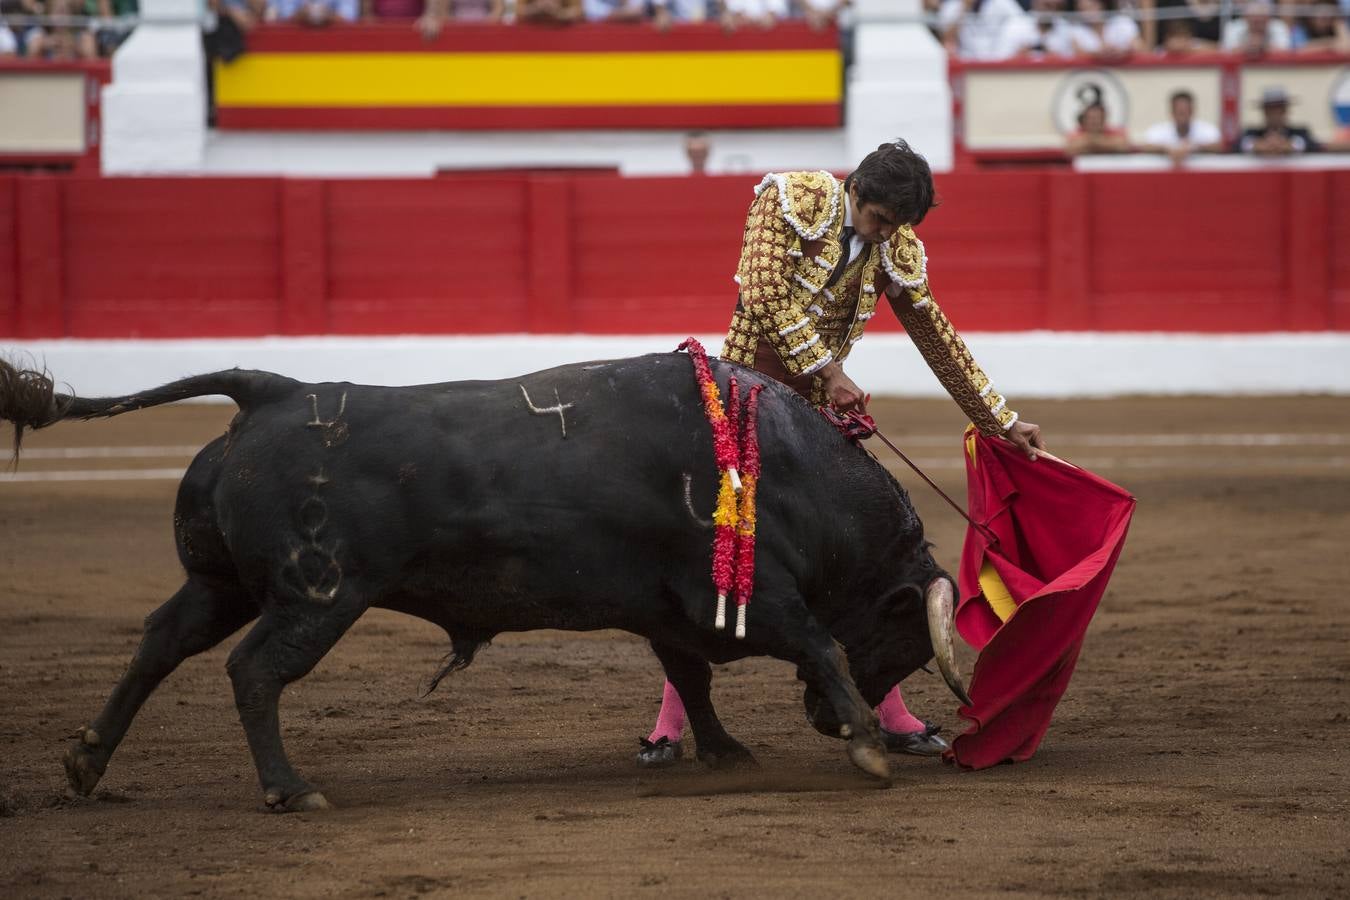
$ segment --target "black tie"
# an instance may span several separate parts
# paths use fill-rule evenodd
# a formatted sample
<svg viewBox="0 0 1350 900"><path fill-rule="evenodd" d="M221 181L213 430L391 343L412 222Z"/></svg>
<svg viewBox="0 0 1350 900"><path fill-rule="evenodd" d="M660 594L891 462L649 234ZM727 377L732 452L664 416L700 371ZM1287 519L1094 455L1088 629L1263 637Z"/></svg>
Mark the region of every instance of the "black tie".
<svg viewBox="0 0 1350 900"><path fill-rule="evenodd" d="M851 226L844 226L840 236L841 248L839 259L826 283L826 287L832 287L841 277L849 262L851 251L851 242L856 230Z"/></svg>

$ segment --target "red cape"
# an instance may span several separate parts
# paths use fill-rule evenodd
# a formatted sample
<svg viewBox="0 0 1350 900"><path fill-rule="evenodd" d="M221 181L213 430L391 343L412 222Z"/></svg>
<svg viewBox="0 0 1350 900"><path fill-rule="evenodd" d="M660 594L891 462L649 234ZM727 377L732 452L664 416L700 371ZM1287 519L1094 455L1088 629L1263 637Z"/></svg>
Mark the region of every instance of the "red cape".
<svg viewBox="0 0 1350 900"><path fill-rule="evenodd" d="M1095 612L1124 543L1135 501L1126 491L1084 470L1054 459L1030 460L1010 442L973 435L973 453L966 452L970 517L985 528L968 528L959 573L962 599L956 611L956 629L979 653L969 691L972 706L962 706L958 713L975 724L954 740L946 758L971 769L1031 758L1048 728L1052 714L1072 675L1088 624ZM1017 607L1004 622L982 593L978 577L986 560L993 566Z"/></svg>

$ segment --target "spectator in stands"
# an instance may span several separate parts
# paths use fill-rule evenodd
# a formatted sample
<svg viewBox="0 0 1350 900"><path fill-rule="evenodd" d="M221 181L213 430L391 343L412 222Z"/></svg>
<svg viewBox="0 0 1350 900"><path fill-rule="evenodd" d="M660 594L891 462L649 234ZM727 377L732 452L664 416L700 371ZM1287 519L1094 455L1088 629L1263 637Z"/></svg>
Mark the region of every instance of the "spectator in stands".
<svg viewBox="0 0 1350 900"><path fill-rule="evenodd" d="M273 0L277 21L312 27L326 27L344 22L355 22L359 17L359 0Z"/></svg>
<svg viewBox="0 0 1350 900"><path fill-rule="evenodd" d="M1031 0L1030 15L1010 18L1005 26L1003 38L1005 45L1013 48L1013 55L1034 57L1051 56L1070 57L1078 52L1073 39L1074 27L1065 16L1066 0Z"/></svg>
<svg viewBox="0 0 1350 900"><path fill-rule="evenodd" d="M1138 50L1150 50L1157 45L1156 0L1118 0L1120 13L1131 13L1131 18L1136 21L1141 34L1142 43Z"/></svg>
<svg viewBox="0 0 1350 900"><path fill-rule="evenodd" d="M10 24L5 20L4 16L15 16L19 17L38 16L43 14L41 0L0 0L0 25L10 31L15 43L14 54L21 56L26 55L27 39L30 33L36 34L40 29L34 26L15 24L10 29Z"/></svg>
<svg viewBox="0 0 1350 900"><path fill-rule="evenodd" d="M207 8L222 18L228 18L240 32L247 32L257 25L275 17L275 13L266 0L208 0Z"/></svg>
<svg viewBox="0 0 1350 900"><path fill-rule="evenodd" d="M781 19L789 17L789 0L722 0L723 10L721 20L724 28L729 31L746 26L757 26L763 28L771 28Z"/></svg>
<svg viewBox="0 0 1350 900"><path fill-rule="evenodd" d="M138 15L138 0L84 0L84 11L86 15L106 19L124 19ZM96 28L95 37L97 52L100 56L109 56L129 35L134 26L129 23L113 25L103 25Z"/></svg>
<svg viewBox="0 0 1350 900"><path fill-rule="evenodd" d="M1292 44L1290 30L1283 20L1273 17L1273 8L1269 0L1249 0L1244 6L1242 18L1228 22L1223 29L1222 49L1231 52L1239 52L1251 56L1259 56L1271 52L1290 51Z"/></svg>
<svg viewBox="0 0 1350 900"><path fill-rule="evenodd" d="M664 30L674 23L694 23L707 21L711 18L708 0L652 0L652 14L655 25Z"/></svg>
<svg viewBox="0 0 1350 900"><path fill-rule="evenodd" d="M1085 107L1078 116L1079 129L1071 134L1067 138L1066 153L1072 157L1084 155L1123 153L1130 152L1131 148L1128 139L1122 129L1108 128L1106 108L1101 102L1094 102Z"/></svg>
<svg viewBox="0 0 1350 900"><path fill-rule="evenodd" d="M30 28L25 35L25 52L28 57L55 60L97 59L98 53L94 31L86 25L61 24ZM83 9L77 5L76 0L46 0L36 4L38 15L84 20Z"/></svg>
<svg viewBox="0 0 1350 900"><path fill-rule="evenodd" d="M1017 0L941 0L937 12L939 38L948 52L966 59L978 61L997 61L1010 58L1018 52L1018 27L1012 23L1027 16Z"/></svg>
<svg viewBox="0 0 1350 900"><path fill-rule="evenodd" d="M18 54L19 48L17 37L4 21L0 19L0 57L14 56Z"/></svg>
<svg viewBox="0 0 1350 900"><path fill-rule="evenodd" d="M202 27L203 47L206 56L207 104L207 120L209 125L215 125L214 83L214 67L217 62L231 63L245 52L245 34L260 23L275 17L275 13L265 0L206 0L208 15L204 18Z"/></svg>
<svg viewBox="0 0 1350 900"><path fill-rule="evenodd" d="M516 7L517 20L538 24L549 24L554 25L569 24L581 20L583 13L581 0L517 0Z"/></svg>
<svg viewBox="0 0 1350 900"><path fill-rule="evenodd" d="M799 7L802 15L813 29L822 30L833 24L837 24L842 14L851 4L851 0L798 0Z"/></svg>
<svg viewBox="0 0 1350 900"><path fill-rule="evenodd" d="M646 17L646 7L645 0L583 0L583 11L585 19L589 21L620 23L642 22Z"/></svg>
<svg viewBox="0 0 1350 900"><path fill-rule="evenodd" d="M1138 23L1125 14L1108 12L1104 0L1076 0L1075 7L1080 17L1079 22L1073 27L1072 36L1076 51L1088 55L1114 57L1122 56L1145 49Z"/></svg>
<svg viewBox="0 0 1350 900"><path fill-rule="evenodd" d="M707 163L710 153L710 141L705 131L694 131L686 135L684 147L690 166L690 174L697 175L707 174Z"/></svg>
<svg viewBox="0 0 1350 900"><path fill-rule="evenodd" d="M1178 54L1215 51L1221 41L1222 29L1219 0L1158 0L1158 12L1165 17L1158 21L1158 47L1167 53ZM1188 16L1176 17L1172 15L1176 11L1189 12Z"/></svg>
<svg viewBox="0 0 1350 900"><path fill-rule="evenodd" d="M1283 20L1290 29L1292 49L1299 52L1325 52L1350 53L1350 30L1335 4L1330 2L1318 2L1309 15L1296 15L1291 11L1283 15ZM1305 4L1306 0L1281 5L1283 10L1295 9Z"/></svg>
<svg viewBox="0 0 1350 900"><path fill-rule="evenodd" d="M1289 109L1294 99L1281 87L1268 87L1263 92L1259 104L1265 120L1262 125L1246 129L1237 142L1234 149L1239 152L1261 156L1278 157L1321 151L1321 147L1306 127L1290 126L1289 121Z"/></svg>
<svg viewBox="0 0 1350 900"><path fill-rule="evenodd" d="M1188 90L1177 90L1171 96L1169 100L1171 120L1154 124L1146 131L1143 144L1138 149L1143 152L1166 153L1174 162L1178 163L1194 152L1218 152L1224 149L1221 132L1216 126L1208 122L1194 118L1194 96Z"/></svg>
<svg viewBox="0 0 1350 900"><path fill-rule="evenodd" d="M438 36L447 21L466 22L501 22L505 13L505 0L424 0L363 0L363 17L379 19L413 19L415 28L428 40Z"/></svg>

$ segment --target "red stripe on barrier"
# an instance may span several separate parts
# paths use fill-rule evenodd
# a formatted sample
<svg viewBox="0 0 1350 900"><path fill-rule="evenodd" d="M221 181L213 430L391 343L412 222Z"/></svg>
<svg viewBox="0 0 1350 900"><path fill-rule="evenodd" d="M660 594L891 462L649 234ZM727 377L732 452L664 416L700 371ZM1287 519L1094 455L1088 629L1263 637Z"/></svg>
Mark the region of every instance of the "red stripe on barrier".
<svg viewBox="0 0 1350 900"><path fill-rule="evenodd" d="M228 129L288 130L500 130L686 128L836 127L841 123L841 104L744 105L711 105L546 107L332 107L328 108L219 106L217 113L217 126Z"/></svg>

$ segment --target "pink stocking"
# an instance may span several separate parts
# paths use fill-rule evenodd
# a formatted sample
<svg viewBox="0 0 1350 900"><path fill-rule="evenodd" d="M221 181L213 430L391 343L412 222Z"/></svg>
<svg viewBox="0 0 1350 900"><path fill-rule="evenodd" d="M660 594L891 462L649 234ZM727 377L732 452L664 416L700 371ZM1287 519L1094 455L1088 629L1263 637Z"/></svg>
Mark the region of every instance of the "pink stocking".
<svg viewBox="0 0 1350 900"><path fill-rule="evenodd" d="M662 705L656 724L648 739L654 743L664 736L672 743L680 742L682 736L685 720L685 708L676 688L666 680L663 692Z"/></svg>
<svg viewBox="0 0 1350 900"><path fill-rule="evenodd" d="M905 705L898 684L891 689L877 709L881 727L889 732L903 734L924 731L926 726L921 720L912 715Z"/></svg>

